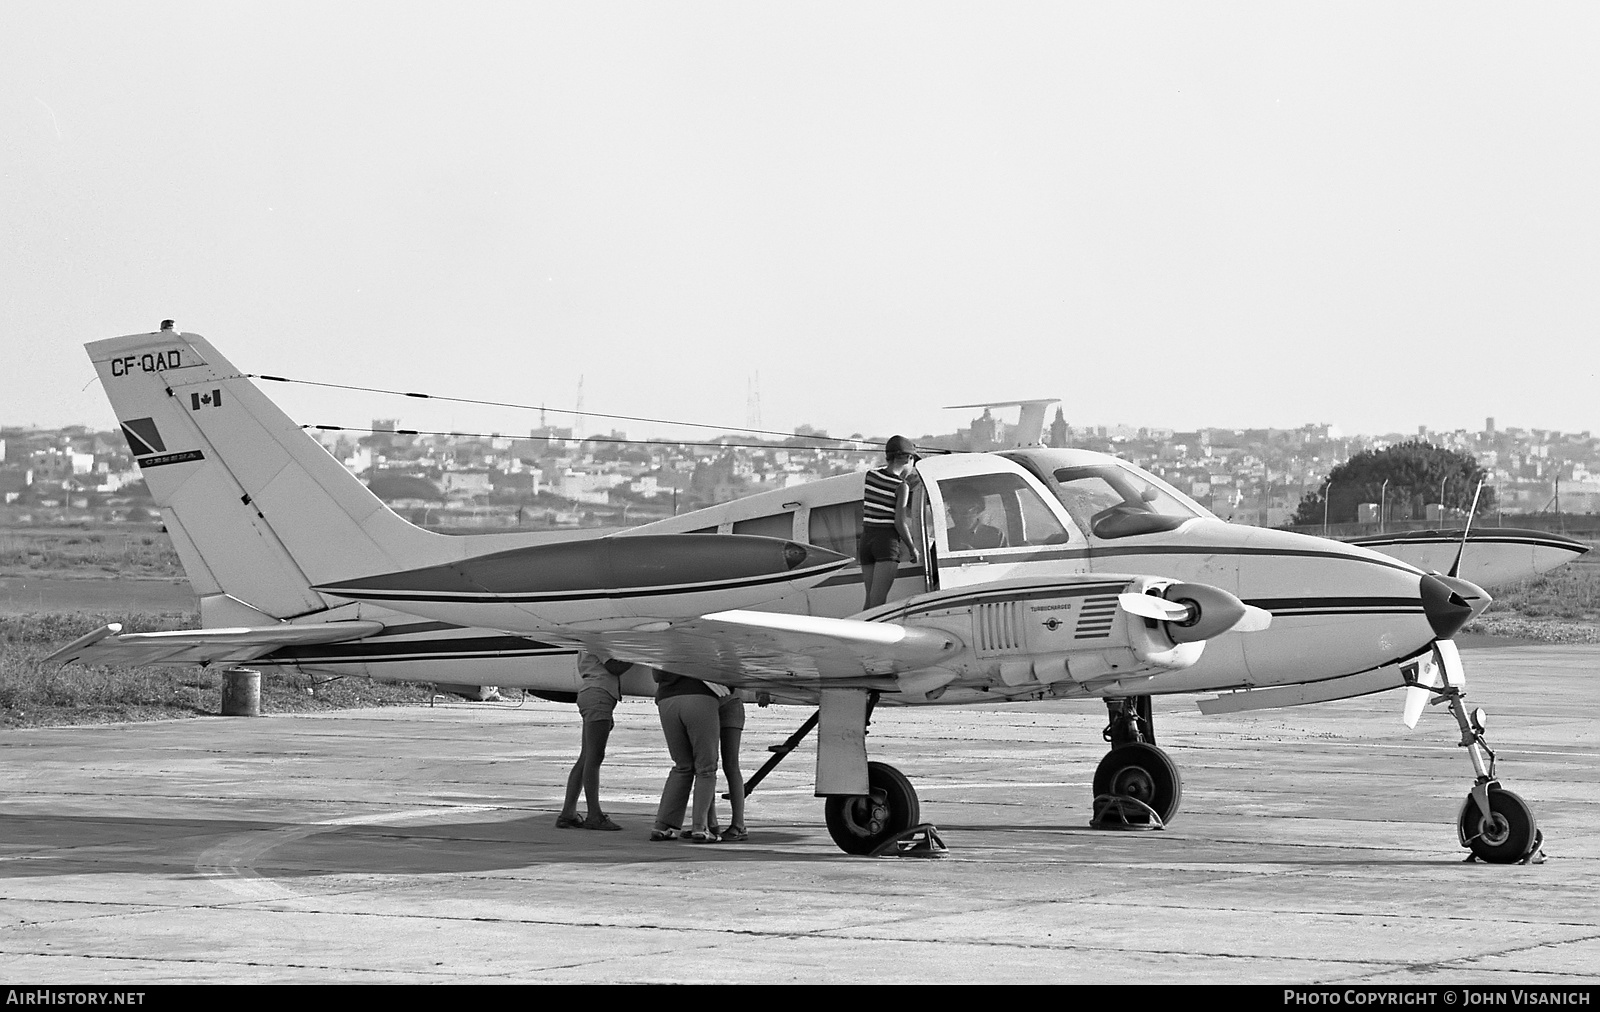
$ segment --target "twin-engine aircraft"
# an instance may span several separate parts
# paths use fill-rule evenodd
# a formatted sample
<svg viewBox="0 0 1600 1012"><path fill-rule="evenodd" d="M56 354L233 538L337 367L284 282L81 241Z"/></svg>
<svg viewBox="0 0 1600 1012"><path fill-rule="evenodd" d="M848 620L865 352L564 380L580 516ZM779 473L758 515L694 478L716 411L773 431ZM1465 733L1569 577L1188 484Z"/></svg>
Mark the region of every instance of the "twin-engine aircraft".
<svg viewBox="0 0 1600 1012"><path fill-rule="evenodd" d="M91 343L87 347L200 602L201 630L127 635L111 625L57 651L60 662L229 665L570 692L577 687L574 655L581 650L744 689L758 700L817 707L817 786L832 839L849 854L881 851L920 825L914 787L893 766L867 760L865 731L874 705L943 705L1092 697L1107 701L1109 750L1092 777L1097 811L1162 825L1176 815L1182 794L1179 769L1155 741L1151 696L1208 692L1202 711L1222 712L1334 700L1406 686L1408 724L1431 696L1449 704L1477 774L1457 823L1462 844L1485 861L1527 860L1540 842L1532 811L1496 780L1480 711L1466 712L1463 668L1451 638L1490 598L1479 587L1343 542L1225 523L1164 481L1107 454L1038 447L924 458L911 507L924 562L902 565L887 604L862 612L863 580L854 559L864 481L858 473L758 495L624 531L442 536L413 526L388 509L202 337L166 330ZM639 695L653 691L647 676L623 687Z"/></svg>

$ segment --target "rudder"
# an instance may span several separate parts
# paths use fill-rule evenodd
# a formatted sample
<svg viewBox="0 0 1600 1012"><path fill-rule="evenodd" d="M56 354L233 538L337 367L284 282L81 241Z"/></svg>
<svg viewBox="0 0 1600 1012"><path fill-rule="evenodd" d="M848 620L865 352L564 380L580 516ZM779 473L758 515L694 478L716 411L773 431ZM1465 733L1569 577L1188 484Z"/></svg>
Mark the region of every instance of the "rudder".
<svg viewBox="0 0 1600 1012"><path fill-rule="evenodd" d="M329 601L310 588L315 584L446 562L467 555L465 541L423 531L396 515L199 335L165 331L93 342L85 345L202 605L212 599L220 610L233 607L216 598L223 594L264 615L284 619L326 609Z"/></svg>

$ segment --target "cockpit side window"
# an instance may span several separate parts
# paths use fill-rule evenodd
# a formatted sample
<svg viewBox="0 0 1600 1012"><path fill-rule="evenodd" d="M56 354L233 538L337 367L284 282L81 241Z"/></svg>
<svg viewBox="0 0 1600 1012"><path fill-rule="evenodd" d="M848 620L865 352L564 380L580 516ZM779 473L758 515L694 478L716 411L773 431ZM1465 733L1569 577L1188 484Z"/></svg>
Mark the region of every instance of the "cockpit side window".
<svg viewBox="0 0 1600 1012"><path fill-rule="evenodd" d="M1043 499L1020 475L1001 473L968 476L941 480L938 485L946 513L946 535L948 550L953 553L1067 543L1071 537Z"/></svg>

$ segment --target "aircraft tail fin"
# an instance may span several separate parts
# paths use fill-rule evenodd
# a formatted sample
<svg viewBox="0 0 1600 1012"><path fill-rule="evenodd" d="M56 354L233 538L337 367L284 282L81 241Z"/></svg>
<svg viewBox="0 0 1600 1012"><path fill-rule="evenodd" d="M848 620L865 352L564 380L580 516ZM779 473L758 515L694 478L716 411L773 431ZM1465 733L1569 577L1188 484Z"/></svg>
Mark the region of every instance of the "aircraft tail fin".
<svg viewBox="0 0 1600 1012"><path fill-rule="evenodd" d="M201 336L164 330L89 343L86 347L201 604L203 624L255 624L262 617L285 619L327 609L329 602L312 585L449 561L466 554L460 540L422 530L394 514Z"/></svg>

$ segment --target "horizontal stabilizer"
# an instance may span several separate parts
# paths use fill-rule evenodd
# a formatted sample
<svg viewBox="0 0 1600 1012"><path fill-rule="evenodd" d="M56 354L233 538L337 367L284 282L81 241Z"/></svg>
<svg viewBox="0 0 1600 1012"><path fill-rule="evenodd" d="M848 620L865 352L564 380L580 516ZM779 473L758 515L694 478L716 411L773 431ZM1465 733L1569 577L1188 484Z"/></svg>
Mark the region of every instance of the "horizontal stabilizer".
<svg viewBox="0 0 1600 1012"><path fill-rule="evenodd" d="M260 627L223 628L123 634L121 624L112 623L66 645L46 658L46 662L113 665L245 663L281 647L332 643L359 639L381 631L385 624L374 621L347 621L301 625L285 624Z"/></svg>

